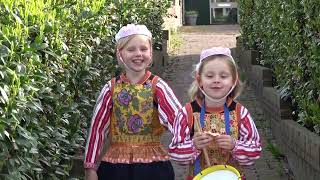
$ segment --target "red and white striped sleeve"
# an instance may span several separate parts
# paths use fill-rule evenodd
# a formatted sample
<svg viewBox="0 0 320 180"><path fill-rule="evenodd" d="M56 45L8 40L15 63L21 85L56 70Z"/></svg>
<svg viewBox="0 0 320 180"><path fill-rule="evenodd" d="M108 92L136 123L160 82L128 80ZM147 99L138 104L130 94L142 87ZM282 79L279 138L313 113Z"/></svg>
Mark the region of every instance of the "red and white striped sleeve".
<svg viewBox="0 0 320 180"><path fill-rule="evenodd" d="M157 98L158 110L160 122L163 125L171 132L173 132L173 128L172 128L174 120L175 117L181 107L181 105L179 101L168 84L163 80L160 77L156 85L155 97Z"/></svg>
<svg viewBox="0 0 320 180"><path fill-rule="evenodd" d="M111 88L111 81L109 81L103 88L101 91L99 96L98 96L96 104L93 112L93 116L91 121L91 125L87 140L86 150L85 153L84 168L91 168L96 169L98 168L98 164L97 164L99 159L101 150L105 141L105 138L109 132L110 120L111 111L112 105L112 96L110 86Z"/></svg>
<svg viewBox="0 0 320 180"><path fill-rule="evenodd" d="M234 159L238 161L240 165L252 165L256 159L260 158L260 156L262 149L261 144L260 137L253 120L250 114L247 109L243 106L241 106L240 113L240 120L239 137L233 150L232 151L232 155Z"/></svg>
<svg viewBox="0 0 320 180"><path fill-rule="evenodd" d="M200 153L200 152L196 150L195 146L194 146L190 136L190 130L188 126L188 114L186 108L187 107L183 107L178 113L174 122L173 131L173 138L170 145L169 146L169 155L171 159L178 162L182 164L191 164L196 158Z"/></svg>

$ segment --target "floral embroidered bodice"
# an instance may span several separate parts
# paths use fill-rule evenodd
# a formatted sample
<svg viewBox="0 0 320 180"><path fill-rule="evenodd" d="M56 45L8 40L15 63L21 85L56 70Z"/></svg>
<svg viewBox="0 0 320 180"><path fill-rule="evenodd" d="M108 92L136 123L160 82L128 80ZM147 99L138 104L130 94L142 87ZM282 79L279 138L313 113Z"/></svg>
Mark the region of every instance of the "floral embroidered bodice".
<svg viewBox="0 0 320 180"><path fill-rule="evenodd" d="M203 127L203 131L209 131L221 134L226 134L224 117L224 113L209 113L211 114L206 114L205 119L205 126ZM207 149L211 165L226 164L228 164L231 155L230 152L225 152L219 148L217 146L215 143L211 143L209 147L207 147ZM231 111L230 114L230 135L236 139L238 138L238 126L236 118L235 111ZM205 167L205 161L204 156L200 155L201 161L200 160L201 167ZM194 113L194 121L198 121L200 117L200 113Z"/></svg>
<svg viewBox="0 0 320 180"><path fill-rule="evenodd" d="M103 159L103 160L114 163L136 163L140 162L144 163L156 161L161 161L168 160L167 152L163 149L160 143L160 136L164 130L158 118L158 113L155 100L154 99L154 90L152 84L152 77L142 84L134 84L124 83L118 80L115 84L113 94L112 96L113 104L111 120L111 145Z"/></svg>
<svg viewBox="0 0 320 180"><path fill-rule="evenodd" d="M216 133L222 134L226 134L224 115L223 108L222 110L211 112L206 112L205 117L204 128L203 126L202 131L210 131ZM217 147L216 143L212 143L206 148L207 150L210 161L211 166L223 164L227 164L239 168L237 162L232 159L231 152L224 151ZM230 113L230 134L233 138L238 139L239 133L239 126L238 122L240 121L239 113L240 109L237 106L235 102L233 102L228 106ZM193 115L193 121L195 122L200 120L200 110L201 108L195 100L192 104L193 112L192 117ZM203 154L200 154L200 161L201 171L207 167ZM191 167L189 172L193 172L194 166Z"/></svg>

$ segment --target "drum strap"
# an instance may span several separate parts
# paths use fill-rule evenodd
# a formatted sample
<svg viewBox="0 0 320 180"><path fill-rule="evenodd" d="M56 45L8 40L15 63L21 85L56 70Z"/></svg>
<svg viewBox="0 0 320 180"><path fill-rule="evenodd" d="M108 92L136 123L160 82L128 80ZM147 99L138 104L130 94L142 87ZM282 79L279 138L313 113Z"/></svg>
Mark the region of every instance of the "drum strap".
<svg viewBox="0 0 320 180"><path fill-rule="evenodd" d="M225 103L224 106L224 112L225 124L226 134L229 135L230 135L230 115L229 109L227 105L227 103ZM205 101L203 101L203 104L201 108L200 116L200 120L201 128L203 128L205 124L205 107ZM194 175L199 174L201 170L200 163L200 159L198 156L195 162L194 169Z"/></svg>

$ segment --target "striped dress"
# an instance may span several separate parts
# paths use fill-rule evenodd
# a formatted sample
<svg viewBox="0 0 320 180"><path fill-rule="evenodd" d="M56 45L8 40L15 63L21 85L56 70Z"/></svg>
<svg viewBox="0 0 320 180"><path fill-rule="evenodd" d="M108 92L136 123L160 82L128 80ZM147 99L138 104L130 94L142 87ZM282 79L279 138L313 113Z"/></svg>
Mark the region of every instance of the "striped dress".
<svg viewBox="0 0 320 180"><path fill-rule="evenodd" d="M125 145L126 139L130 139L128 142L131 142L130 134L135 132L140 133L138 138L140 140L150 141L150 136L152 141L161 134L157 132L149 132L153 135L151 136L145 133L153 130L159 130L159 128L153 126L160 126L164 127L173 133L173 122L178 111L181 107L180 103L167 83L160 78L155 83L153 94L150 94L150 91L143 91L143 88L150 88L153 84L150 83L154 76L148 70L142 80L135 85L131 85L123 73L116 81L118 85L122 87L127 87L136 86L142 89L142 95L148 98L148 105L142 106L149 108L140 110L149 112L152 107L152 100L154 97L156 101L155 105L156 113L150 112L156 114L156 123L144 114L147 114L145 112L141 112L140 115L147 118L141 119L144 121L152 121L152 124L148 123L152 128L148 128L143 129L143 132L136 128L136 123L129 127L125 127L126 132L130 130L130 133L122 133L122 134L116 137L115 133L120 132L123 126L119 125L119 119L124 121L128 124L130 119L115 114L114 106L115 94L113 94L112 82L110 81L104 86L97 100L93 114L85 152L84 168L89 168L98 169L99 163L100 160L112 163L123 163L127 164L136 163L147 163L155 161L167 161L169 157L166 150L162 151L158 148L158 153L156 158L151 154L144 154L143 157L137 157L144 151L134 151L130 158L126 153L119 152L122 150L123 146L119 146L121 143ZM103 152L102 150L106 141L108 140L110 134L112 134L111 139L116 140L117 148L121 150L118 150L114 148L108 152ZM138 107L128 107L138 112L140 111ZM130 151L134 145L132 145L123 150ZM124 95L122 99L123 103L128 103ZM118 96L124 92L118 92ZM132 112L127 110L127 114ZM116 147L112 144L111 142L111 147ZM142 146L142 150L147 147ZM137 102L132 103L136 106ZM136 89L131 91L135 93ZM141 138L142 135L147 138ZM136 96L131 100L135 100ZM119 128L113 130L111 128ZM111 120L117 118L118 120Z"/></svg>

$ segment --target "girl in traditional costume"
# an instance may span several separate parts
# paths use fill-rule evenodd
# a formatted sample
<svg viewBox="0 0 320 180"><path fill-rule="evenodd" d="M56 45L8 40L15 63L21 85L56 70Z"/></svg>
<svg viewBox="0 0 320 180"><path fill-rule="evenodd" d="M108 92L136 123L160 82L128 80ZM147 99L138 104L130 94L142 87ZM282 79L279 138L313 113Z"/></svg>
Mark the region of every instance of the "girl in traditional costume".
<svg viewBox="0 0 320 180"><path fill-rule="evenodd" d="M190 93L192 101L188 103L179 111L174 124L174 136L169 148L169 151L172 159L186 164L191 164L188 178L191 178L209 166L220 165L231 165L240 171L244 180L243 172L240 167L243 165L252 165L254 160L260 158L261 148L260 138L253 120L249 112L245 107L234 99L240 94L241 86L236 64L231 55L230 48L215 47L201 51L200 61L197 65L195 71L195 80L191 86Z"/></svg>
<svg viewBox="0 0 320 180"><path fill-rule="evenodd" d="M172 90L164 80L146 70L150 65L152 61L152 36L150 31L143 25L128 24L120 29L115 38L116 42L117 58L125 71L119 76L112 78L103 88L97 100L87 141L84 165L86 173L86 179L95 180L142 180L146 179L163 180L174 180L174 172L167 153L160 143L160 137L166 128L172 132L172 127L175 116L181 106ZM106 150L102 150L106 141L110 141Z"/></svg>

